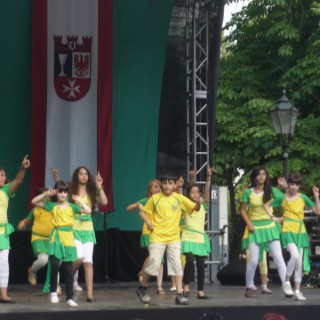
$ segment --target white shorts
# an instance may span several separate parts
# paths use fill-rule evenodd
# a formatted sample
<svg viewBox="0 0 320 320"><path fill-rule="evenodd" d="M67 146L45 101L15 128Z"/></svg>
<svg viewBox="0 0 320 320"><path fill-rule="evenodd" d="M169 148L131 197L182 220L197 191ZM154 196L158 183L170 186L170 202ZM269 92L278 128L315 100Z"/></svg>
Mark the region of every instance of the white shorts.
<svg viewBox="0 0 320 320"><path fill-rule="evenodd" d="M152 276L158 276L160 266L162 262L163 256L166 249L166 257L168 268L168 276L182 276L183 272L181 260L181 242L174 242L166 244L160 243L151 242L149 250L149 260L145 268L146 273Z"/></svg>
<svg viewBox="0 0 320 320"><path fill-rule="evenodd" d="M83 263L93 263L93 255L94 243L92 242L83 243L78 240L75 239L75 244L77 252L77 258L79 259L83 259Z"/></svg>

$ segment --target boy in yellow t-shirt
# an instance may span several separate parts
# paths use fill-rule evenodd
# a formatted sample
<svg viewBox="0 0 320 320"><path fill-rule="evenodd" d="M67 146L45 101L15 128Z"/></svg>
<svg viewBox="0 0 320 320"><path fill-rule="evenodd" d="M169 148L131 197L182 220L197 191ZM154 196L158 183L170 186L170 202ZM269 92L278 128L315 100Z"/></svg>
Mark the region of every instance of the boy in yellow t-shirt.
<svg viewBox="0 0 320 320"><path fill-rule="evenodd" d="M176 282L177 292L175 303L181 305L187 305L189 300L182 295L182 281L183 271L180 257L181 251L180 228L180 221L183 210L189 214L200 209L200 202L195 203L181 194L175 193L177 177L173 175L167 174L160 178L162 192L151 196L145 206L140 205L140 216L144 221L150 231L150 251L149 260L143 272L141 284L137 290L137 294L143 303L150 303L150 298L147 294L146 284L147 284L150 276L157 276L165 250L167 252L168 272L168 276L174 276Z"/></svg>

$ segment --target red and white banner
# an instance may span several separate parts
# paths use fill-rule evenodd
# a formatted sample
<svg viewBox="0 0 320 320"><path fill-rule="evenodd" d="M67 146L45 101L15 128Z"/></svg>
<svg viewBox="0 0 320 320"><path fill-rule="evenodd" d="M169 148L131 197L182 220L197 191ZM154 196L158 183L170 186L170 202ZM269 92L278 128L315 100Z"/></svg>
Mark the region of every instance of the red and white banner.
<svg viewBox="0 0 320 320"><path fill-rule="evenodd" d="M87 166L94 176L98 170L104 179L104 185L109 201L106 211L113 211L112 178L112 61L113 13L112 0L33 0L32 53L32 136L31 157L32 163L30 196L34 196L37 189L44 186L52 187L54 183L51 173L51 168L57 168L62 179L70 180L73 171L80 166Z"/></svg>

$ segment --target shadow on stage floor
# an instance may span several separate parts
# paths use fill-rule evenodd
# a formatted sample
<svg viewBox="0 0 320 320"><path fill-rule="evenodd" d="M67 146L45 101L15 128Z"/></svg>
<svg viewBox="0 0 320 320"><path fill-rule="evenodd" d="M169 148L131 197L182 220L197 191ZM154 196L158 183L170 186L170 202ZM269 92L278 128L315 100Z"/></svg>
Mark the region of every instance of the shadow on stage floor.
<svg viewBox="0 0 320 320"><path fill-rule="evenodd" d="M216 283L206 285L206 290L209 300L198 300L196 294L190 295L190 306L183 306L175 305L175 293L169 292L169 283L165 283L164 287L166 294L161 296L156 294L155 284L151 282L148 292L151 297L151 303L147 306L141 304L136 295L137 283L101 283L95 284L94 290L96 300L93 304L86 302L86 292L77 293L76 298L79 304L78 308L69 308L65 301L65 296L60 297L60 304L51 304L47 295L41 292L42 288L38 285L34 287L27 285L10 285L9 290L10 296L16 300L17 304L0 304L0 320L52 320L68 320L72 319L83 320L165 320L173 319L194 320L204 319L203 315L207 314L207 320L217 320L209 315L219 314L223 320L261 320L266 313L274 312L283 314L289 320L299 320L303 319L318 320L320 308L319 289L302 289L308 301L300 302L289 298L285 298L279 285L274 284L270 287L273 292L272 296L258 293L258 297L249 299L244 297L244 287L238 286L224 286ZM196 292L195 287L191 286L192 292Z"/></svg>

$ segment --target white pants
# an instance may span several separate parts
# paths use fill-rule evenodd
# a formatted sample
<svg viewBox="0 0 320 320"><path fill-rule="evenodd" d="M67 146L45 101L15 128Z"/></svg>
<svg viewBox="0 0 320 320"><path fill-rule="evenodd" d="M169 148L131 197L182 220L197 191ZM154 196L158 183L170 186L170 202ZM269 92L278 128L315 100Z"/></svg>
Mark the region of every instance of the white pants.
<svg viewBox="0 0 320 320"><path fill-rule="evenodd" d="M5 250L0 250L0 288L6 288L8 287L9 275L9 263L8 261L9 249L3 249Z"/></svg>
<svg viewBox="0 0 320 320"><path fill-rule="evenodd" d="M35 273L45 266L48 262L48 254L44 253L39 253L37 256L37 261L36 259L32 265L32 271Z"/></svg>
<svg viewBox="0 0 320 320"><path fill-rule="evenodd" d="M259 260L260 245L256 243L250 243L249 246L250 257L250 261L247 267L246 272L246 288L252 288L254 284L254 279L255 273ZM283 286L285 282L286 274L286 265L283 258L281 245L279 240L275 240L268 243L268 245L274 261L277 267L279 276Z"/></svg>
<svg viewBox="0 0 320 320"><path fill-rule="evenodd" d="M83 259L83 263L93 263L93 255L94 243L92 242L83 243L78 240L75 240L75 242L77 253L77 258L79 259Z"/></svg>
<svg viewBox="0 0 320 320"><path fill-rule="evenodd" d="M290 254L290 259L287 264L287 270L286 274L291 277L294 271L294 278L295 282L301 283L302 279L302 275L303 271L302 272L303 266L303 252L304 252L303 248L300 248L300 252L298 251L298 247L293 243L289 243L287 246L287 250Z"/></svg>

